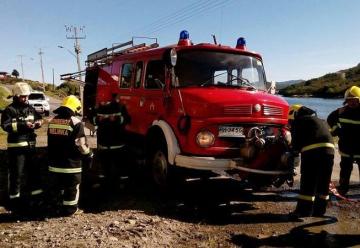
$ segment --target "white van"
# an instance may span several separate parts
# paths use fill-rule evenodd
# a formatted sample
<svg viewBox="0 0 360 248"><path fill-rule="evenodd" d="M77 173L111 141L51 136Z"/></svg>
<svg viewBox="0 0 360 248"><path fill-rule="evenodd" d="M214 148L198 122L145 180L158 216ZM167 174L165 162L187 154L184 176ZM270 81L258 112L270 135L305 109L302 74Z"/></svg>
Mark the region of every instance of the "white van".
<svg viewBox="0 0 360 248"><path fill-rule="evenodd" d="M43 114L46 116L49 116L50 111L49 98L42 92L33 91L29 96L28 101L29 103L38 113Z"/></svg>

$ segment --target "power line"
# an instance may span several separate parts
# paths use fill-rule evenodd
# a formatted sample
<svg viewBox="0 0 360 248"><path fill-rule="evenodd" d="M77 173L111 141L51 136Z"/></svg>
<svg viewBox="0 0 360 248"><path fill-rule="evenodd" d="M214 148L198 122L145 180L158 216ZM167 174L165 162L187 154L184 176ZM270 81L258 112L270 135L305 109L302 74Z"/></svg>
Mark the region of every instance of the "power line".
<svg viewBox="0 0 360 248"><path fill-rule="evenodd" d="M189 10L193 9L212 1L213 0L203 0L199 1L196 1L191 4L184 7L171 13L156 20L148 24L141 28L139 28L135 31L145 31L165 22L167 22L181 15Z"/></svg>
<svg viewBox="0 0 360 248"><path fill-rule="evenodd" d="M158 23L157 25L153 25L149 30L150 33L152 33L160 27L166 26L170 25L180 19L184 18L184 17L200 11L204 8L208 6L212 6L215 2L215 4L220 0L211 0L203 2L201 4L192 8L191 8L187 11L182 11L184 12L179 11L173 12L179 14L173 15L173 18L171 18L164 22Z"/></svg>
<svg viewBox="0 0 360 248"><path fill-rule="evenodd" d="M186 20L188 20L194 17L202 14L210 10L215 10L224 6L227 2L232 1L230 0L225 0L217 3L215 2L204 7L199 9L199 8L193 10L188 13L182 15L175 19L168 22L169 23L164 23L155 28L148 33L151 34L157 32L166 28L177 24Z"/></svg>

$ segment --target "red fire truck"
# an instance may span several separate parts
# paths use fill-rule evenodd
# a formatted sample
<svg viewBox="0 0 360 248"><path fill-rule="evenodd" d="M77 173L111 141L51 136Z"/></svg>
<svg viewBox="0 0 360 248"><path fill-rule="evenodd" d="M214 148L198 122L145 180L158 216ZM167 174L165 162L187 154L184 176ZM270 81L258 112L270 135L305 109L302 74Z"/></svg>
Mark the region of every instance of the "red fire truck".
<svg viewBox="0 0 360 248"><path fill-rule="evenodd" d="M187 31L181 31L178 43L164 47L159 47L157 41L151 44L134 44L134 40L108 48L103 49L88 55L84 93L84 117L90 125L97 106L101 101L109 101L112 94L117 94L131 117L131 123L126 126L128 145L138 151L137 156L141 156L152 173L153 180L160 185L165 185L176 176L185 175L178 171L199 172L203 175L213 173L251 182L256 185L284 182L281 178L286 178L293 173L288 150L289 134L286 128L288 108L287 102L280 97L269 93L270 88L266 80L262 58L258 53L247 50L244 38L239 38L235 47L221 45L208 43L192 44Z"/></svg>

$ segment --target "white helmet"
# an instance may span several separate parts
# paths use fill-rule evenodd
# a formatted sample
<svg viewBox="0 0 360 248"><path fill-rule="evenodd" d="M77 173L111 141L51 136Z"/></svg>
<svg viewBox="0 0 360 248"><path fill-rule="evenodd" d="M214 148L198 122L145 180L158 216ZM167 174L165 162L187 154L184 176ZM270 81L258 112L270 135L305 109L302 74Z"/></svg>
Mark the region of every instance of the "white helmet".
<svg viewBox="0 0 360 248"><path fill-rule="evenodd" d="M23 82L17 82L14 86L12 90L14 96L26 96L30 95L31 91L31 87L27 83Z"/></svg>

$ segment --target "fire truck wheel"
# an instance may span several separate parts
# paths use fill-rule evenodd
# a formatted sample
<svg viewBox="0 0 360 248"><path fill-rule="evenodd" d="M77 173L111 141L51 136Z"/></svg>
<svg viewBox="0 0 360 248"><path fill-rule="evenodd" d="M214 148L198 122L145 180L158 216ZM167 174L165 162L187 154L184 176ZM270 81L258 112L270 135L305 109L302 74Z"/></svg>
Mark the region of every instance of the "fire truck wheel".
<svg viewBox="0 0 360 248"><path fill-rule="evenodd" d="M169 165L167 159L167 155L164 149L157 149L154 154L153 156L151 170L153 179L156 185L160 187L166 187L168 183L168 172L169 168L168 167Z"/></svg>

